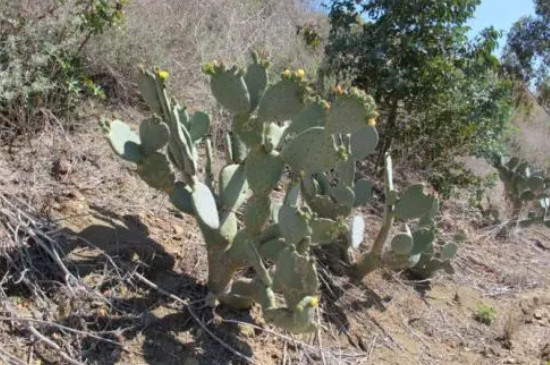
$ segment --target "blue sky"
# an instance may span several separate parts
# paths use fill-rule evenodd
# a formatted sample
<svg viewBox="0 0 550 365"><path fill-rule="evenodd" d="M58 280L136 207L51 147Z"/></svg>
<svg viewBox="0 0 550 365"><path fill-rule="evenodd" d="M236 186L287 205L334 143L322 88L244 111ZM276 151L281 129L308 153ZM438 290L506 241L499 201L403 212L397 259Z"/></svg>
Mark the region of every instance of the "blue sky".
<svg viewBox="0 0 550 365"><path fill-rule="evenodd" d="M513 23L523 16L534 14L534 4L533 0L483 0L476 10L475 18L470 20L469 24L472 28L472 35L476 34L481 30L492 25L497 29L507 31ZM500 43L504 43L504 39L501 39Z"/></svg>

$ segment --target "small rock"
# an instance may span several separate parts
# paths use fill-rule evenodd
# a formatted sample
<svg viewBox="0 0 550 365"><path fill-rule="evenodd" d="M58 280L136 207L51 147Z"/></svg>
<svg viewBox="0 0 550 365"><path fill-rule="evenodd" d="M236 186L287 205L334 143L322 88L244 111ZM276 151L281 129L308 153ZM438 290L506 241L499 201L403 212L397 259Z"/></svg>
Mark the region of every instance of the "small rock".
<svg viewBox="0 0 550 365"><path fill-rule="evenodd" d="M540 320L544 317L543 316L542 310L538 309L534 311L534 318L538 320Z"/></svg>
<svg viewBox="0 0 550 365"><path fill-rule="evenodd" d="M67 179L66 178L69 173L71 169L71 164L69 160L64 156L62 156L54 161L52 169L52 171L55 177L61 180Z"/></svg>
<svg viewBox="0 0 550 365"><path fill-rule="evenodd" d="M172 230L173 234L179 236L183 235L184 231L182 226L175 224L172 225Z"/></svg>
<svg viewBox="0 0 550 365"><path fill-rule="evenodd" d="M505 360L505 364L516 364L517 361L515 361L517 360L511 357L510 357Z"/></svg>

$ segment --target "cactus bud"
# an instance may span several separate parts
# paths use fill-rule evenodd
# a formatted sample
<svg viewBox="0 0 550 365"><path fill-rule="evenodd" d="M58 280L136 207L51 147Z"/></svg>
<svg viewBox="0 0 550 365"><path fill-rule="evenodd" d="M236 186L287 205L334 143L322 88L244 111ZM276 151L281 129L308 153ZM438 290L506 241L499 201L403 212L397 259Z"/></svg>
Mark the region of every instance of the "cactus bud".
<svg viewBox="0 0 550 365"><path fill-rule="evenodd" d="M375 118L371 118L367 120L367 124L372 127L376 126L376 122Z"/></svg>
<svg viewBox="0 0 550 365"><path fill-rule="evenodd" d="M168 72L163 70L159 70L157 73L157 75L161 82L165 82L168 78L169 77L169 73Z"/></svg>
<svg viewBox="0 0 550 365"><path fill-rule="evenodd" d="M282 77L288 79L291 75L291 74L290 70L286 69L282 72Z"/></svg>
<svg viewBox="0 0 550 365"><path fill-rule="evenodd" d="M329 110L330 109L330 105L326 100L322 100L321 103L322 107L326 110Z"/></svg>
<svg viewBox="0 0 550 365"><path fill-rule="evenodd" d="M319 303L319 301L318 297L310 297L307 303L307 306L312 307L317 307Z"/></svg>
<svg viewBox="0 0 550 365"><path fill-rule="evenodd" d="M295 74L297 79L299 80L303 80L305 78L306 74L304 70L302 69L298 69Z"/></svg>

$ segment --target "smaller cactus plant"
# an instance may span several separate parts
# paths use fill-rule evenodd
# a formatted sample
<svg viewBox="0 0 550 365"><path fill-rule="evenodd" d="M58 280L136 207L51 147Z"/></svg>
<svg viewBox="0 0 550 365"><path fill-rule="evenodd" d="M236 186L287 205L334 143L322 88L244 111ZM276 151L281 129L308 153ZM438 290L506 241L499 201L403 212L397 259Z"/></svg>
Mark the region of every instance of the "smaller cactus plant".
<svg viewBox="0 0 550 365"><path fill-rule="evenodd" d="M400 194L393 188L391 159L388 153L385 158L385 206L382 226L372 246L371 250L363 254L355 264L356 273L361 277L369 273L380 266L384 266L399 270L407 269L417 276L424 278L430 277L439 270L443 269L449 273L453 272L450 262L456 255L458 247L455 242L436 244L437 230L434 218L439 214L439 202L436 198L426 195L422 184L412 185ZM403 231L393 236L389 245L387 244L395 219L403 222ZM411 233L410 224L414 222L416 229Z"/></svg>
<svg viewBox="0 0 550 365"><path fill-rule="evenodd" d="M510 224L522 227L527 227L536 224L542 224L550 228L550 218L548 214L549 207L550 185L550 179L543 176L542 171L533 169L527 162L522 161L516 157L512 157L504 164L501 156L497 156L493 162L493 166L497 169L500 178L504 185L506 196L511 203L513 208L513 219ZM539 207L539 211L529 211L526 217L522 217L523 209L530 203L538 203Z"/></svg>

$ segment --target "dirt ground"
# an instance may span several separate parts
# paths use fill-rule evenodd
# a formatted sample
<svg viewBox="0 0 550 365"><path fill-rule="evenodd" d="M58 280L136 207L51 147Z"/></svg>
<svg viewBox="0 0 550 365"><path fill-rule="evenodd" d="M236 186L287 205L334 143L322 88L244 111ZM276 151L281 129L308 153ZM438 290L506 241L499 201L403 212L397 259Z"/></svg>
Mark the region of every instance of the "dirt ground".
<svg viewBox="0 0 550 365"><path fill-rule="evenodd" d="M440 225L448 234L463 229L469 238L460 247L453 277L443 274L428 282L414 281L400 273L382 271L373 273L360 283L351 281L319 263L323 293L319 312L321 327L317 334L295 337L262 323L259 308L238 312L221 307L212 310L204 305L206 269L204 244L193 220L174 210L166 198L145 186L135 175L131 167L115 159L94 122L100 114L90 106L89 112L76 121L70 132L53 125L30 141L22 140L0 147L0 212L12 209L7 202L24 201L27 214L44 223L44 232L55 240L62 262L81 284L64 285L68 279L59 272L43 270L37 287L44 291L38 295L22 285L9 285L0 280L0 364L69 364L72 358L86 364L108 365L121 364L177 365L281 364L515 364L550 365L550 230L536 229L523 230L505 238L496 238L495 228L482 224L479 216L463 203L455 200L444 204ZM24 254L32 258L36 267L53 268L36 241L27 239ZM364 250L372 238L379 221L376 209L364 210L367 226ZM495 318L491 324L480 323L475 317L483 306L494 308ZM164 295L137 278L141 275L159 287L182 299L186 304ZM126 120L136 119L140 113L130 109L116 112ZM5 264L0 263L0 276L6 279ZM0 232L0 243L7 236L9 232ZM50 343L36 336L37 329Z"/></svg>

